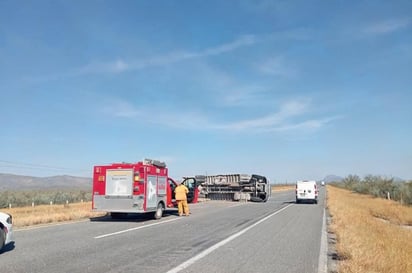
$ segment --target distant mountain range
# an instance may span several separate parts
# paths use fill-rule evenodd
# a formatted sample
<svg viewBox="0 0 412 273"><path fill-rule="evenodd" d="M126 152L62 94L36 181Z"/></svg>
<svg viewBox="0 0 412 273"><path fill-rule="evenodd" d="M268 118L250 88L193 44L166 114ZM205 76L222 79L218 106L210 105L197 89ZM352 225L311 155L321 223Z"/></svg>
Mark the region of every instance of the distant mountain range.
<svg viewBox="0 0 412 273"><path fill-rule="evenodd" d="M44 190L48 189L52 190L57 189L78 189L91 190L92 186L92 178L63 175L47 177L38 177L28 176L9 174L0 174L0 191L13 190ZM333 175L328 175L322 180L326 183L335 182L341 182L344 178L339 176ZM404 180L398 177L394 177L394 182L403 182Z"/></svg>
<svg viewBox="0 0 412 273"><path fill-rule="evenodd" d="M0 191L13 190L24 190L57 189L80 189L91 190L92 186L92 178L80 177L71 176L65 175L46 177L38 177L26 176L10 174L0 174Z"/></svg>
<svg viewBox="0 0 412 273"><path fill-rule="evenodd" d="M339 182L343 180L345 178L339 177L341 176L332 175L328 175L322 180L326 183L335 182Z"/></svg>

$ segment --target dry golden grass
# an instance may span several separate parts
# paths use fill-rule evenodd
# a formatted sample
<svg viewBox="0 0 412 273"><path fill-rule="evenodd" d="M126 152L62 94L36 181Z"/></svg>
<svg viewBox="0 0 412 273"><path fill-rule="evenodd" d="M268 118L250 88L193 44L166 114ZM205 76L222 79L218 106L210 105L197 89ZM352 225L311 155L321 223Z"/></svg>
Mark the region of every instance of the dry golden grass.
<svg viewBox="0 0 412 273"><path fill-rule="evenodd" d="M395 202L358 194L331 186L327 186L327 191L328 195L327 200L328 208L332 217L332 222L329 229L337 235L337 248L338 254L341 259L338 266L340 273L344 273L348 272L353 273L376 272L392 273L412 272L412 229L410 228L412 217L412 207L402 206Z"/></svg>
<svg viewBox="0 0 412 273"><path fill-rule="evenodd" d="M295 185L293 184L289 185L272 185L272 192L280 191L293 190L295 189Z"/></svg>
<svg viewBox="0 0 412 273"><path fill-rule="evenodd" d="M44 224L77 220L94 217L98 217L104 215L105 213L92 212L91 207L91 202L85 202L81 203L72 204L64 205L43 205L32 207L25 207L6 209L1 210L9 213L13 216L13 224L16 228Z"/></svg>

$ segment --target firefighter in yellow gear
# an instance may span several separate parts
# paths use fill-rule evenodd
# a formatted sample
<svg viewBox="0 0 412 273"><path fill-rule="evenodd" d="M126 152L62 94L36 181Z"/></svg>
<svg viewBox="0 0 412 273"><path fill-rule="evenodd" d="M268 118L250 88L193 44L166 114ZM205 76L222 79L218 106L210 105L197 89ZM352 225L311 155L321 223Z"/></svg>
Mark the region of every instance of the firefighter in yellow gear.
<svg viewBox="0 0 412 273"><path fill-rule="evenodd" d="M187 194L189 191L187 187L182 183L176 187L174 191L175 193L175 198L177 202L178 208L178 212L179 216L182 216L184 214L187 216L189 216L189 209L187 201Z"/></svg>

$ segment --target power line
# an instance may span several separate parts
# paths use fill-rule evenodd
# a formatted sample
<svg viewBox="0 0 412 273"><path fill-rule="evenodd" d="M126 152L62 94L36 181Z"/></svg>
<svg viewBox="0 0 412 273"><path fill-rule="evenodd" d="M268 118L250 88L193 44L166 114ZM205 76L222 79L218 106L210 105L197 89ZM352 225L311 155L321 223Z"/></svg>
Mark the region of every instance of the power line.
<svg viewBox="0 0 412 273"><path fill-rule="evenodd" d="M41 164L34 164L30 163L18 162L4 160L0 160L0 163L4 163L9 165L6 165L0 164L0 167L8 167L17 168L21 167L22 168L41 169L53 170L62 171L64 170L69 171L81 171L81 172L85 171L89 171L91 170L82 169L70 168L58 166L45 165Z"/></svg>

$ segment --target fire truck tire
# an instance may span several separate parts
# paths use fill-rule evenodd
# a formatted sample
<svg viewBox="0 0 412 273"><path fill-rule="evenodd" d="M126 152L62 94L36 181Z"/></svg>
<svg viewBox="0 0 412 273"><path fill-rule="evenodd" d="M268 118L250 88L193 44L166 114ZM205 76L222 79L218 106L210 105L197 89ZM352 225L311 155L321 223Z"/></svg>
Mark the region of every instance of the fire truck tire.
<svg viewBox="0 0 412 273"><path fill-rule="evenodd" d="M162 218L164 210L164 206L163 203L159 203L155 212L154 213L154 218L157 220L161 218Z"/></svg>

